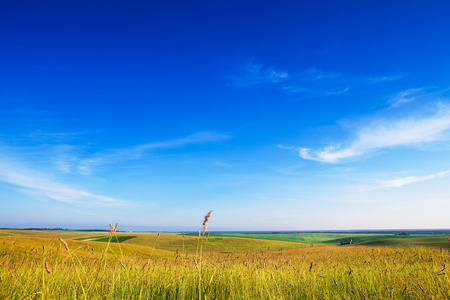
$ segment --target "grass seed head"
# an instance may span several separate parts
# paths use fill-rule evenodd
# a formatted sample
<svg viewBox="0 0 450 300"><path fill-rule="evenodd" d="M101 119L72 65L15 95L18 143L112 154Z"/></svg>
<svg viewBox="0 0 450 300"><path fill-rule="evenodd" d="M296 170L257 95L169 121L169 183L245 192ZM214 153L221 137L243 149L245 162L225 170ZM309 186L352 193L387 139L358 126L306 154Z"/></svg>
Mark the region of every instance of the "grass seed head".
<svg viewBox="0 0 450 300"><path fill-rule="evenodd" d="M114 226L110 223L109 222L110 228L110 235L113 235L116 231L118 227L118 223L117 222L115 226Z"/></svg>
<svg viewBox="0 0 450 300"><path fill-rule="evenodd" d="M69 251L69 249L68 245L62 238L58 238L63 245L64 245L66 250Z"/></svg>
<svg viewBox="0 0 450 300"><path fill-rule="evenodd" d="M148 262L146 262L142 268L142 270L143 272L148 264Z"/></svg>
<svg viewBox="0 0 450 300"><path fill-rule="evenodd" d="M45 262L45 268L48 273L51 273L52 271L47 262Z"/></svg>
<svg viewBox="0 0 450 300"><path fill-rule="evenodd" d="M204 219L203 226L205 226L209 220L210 217L213 210L209 211L209 212L205 217Z"/></svg>
<svg viewBox="0 0 450 300"><path fill-rule="evenodd" d="M203 226L203 235L206 232L207 228L207 226L206 225L209 220L210 217L213 210L210 210L212 211L208 211L210 212L205 216L203 224L204 228Z"/></svg>

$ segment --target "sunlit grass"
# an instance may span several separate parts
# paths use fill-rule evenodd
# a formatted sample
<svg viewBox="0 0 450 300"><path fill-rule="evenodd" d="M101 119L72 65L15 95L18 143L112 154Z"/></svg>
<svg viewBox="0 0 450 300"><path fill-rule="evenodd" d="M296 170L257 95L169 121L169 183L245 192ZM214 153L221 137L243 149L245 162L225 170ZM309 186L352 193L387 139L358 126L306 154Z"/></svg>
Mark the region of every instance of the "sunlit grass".
<svg viewBox="0 0 450 300"><path fill-rule="evenodd" d="M147 246L117 243L112 235L109 246L103 242L69 240L78 236L63 234L69 250L56 238L19 235L10 232L0 237L0 299L199 299L320 299L450 299L450 285L447 273L450 260L449 250L437 248L411 247L401 248L355 246L340 246L308 247L282 250L272 246L268 251L265 243L262 251L244 251L245 247L249 249L260 247L258 240L224 238L220 239L177 235L148 235ZM160 243L169 244L169 240L178 245L178 251L167 251L159 249ZM217 251L226 249L228 241L244 245L237 251ZM193 253L189 239L202 247L201 252ZM279 243L276 241L262 241L266 243Z"/></svg>

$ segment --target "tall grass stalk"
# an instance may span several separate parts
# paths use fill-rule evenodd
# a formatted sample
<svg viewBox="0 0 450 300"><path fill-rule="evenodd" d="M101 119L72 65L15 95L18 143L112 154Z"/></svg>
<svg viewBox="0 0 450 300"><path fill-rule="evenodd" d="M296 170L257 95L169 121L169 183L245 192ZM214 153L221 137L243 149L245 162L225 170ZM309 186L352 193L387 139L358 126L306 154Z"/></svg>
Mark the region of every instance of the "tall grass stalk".
<svg viewBox="0 0 450 300"><path fill-rule="evenodd" d="M73 257L75 256L83 269L84 272L86 273L84 270L83 266L80 261L78 257L76 254L72 254L68 245L62 238L59 238L60 242L64 245L66 250L68 253L71 260L79 281L81 289L82 289L84 299L88 299L87 298L83 283L76 264Z"/></svg>

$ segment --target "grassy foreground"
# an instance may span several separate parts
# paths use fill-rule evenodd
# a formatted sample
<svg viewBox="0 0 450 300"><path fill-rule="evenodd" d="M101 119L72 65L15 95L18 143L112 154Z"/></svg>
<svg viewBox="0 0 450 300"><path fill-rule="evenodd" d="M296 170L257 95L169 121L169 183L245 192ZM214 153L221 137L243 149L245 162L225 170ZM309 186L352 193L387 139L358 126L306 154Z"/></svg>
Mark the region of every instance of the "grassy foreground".
<svg viewBox="0 0 450 300"><path fill-rule="evenodd" d="M119 244L112 235L112 242L91 241L88 234L80 235L64 233L44 233L9 231L0 233L0 299L450 299L450 284L447 267L450 262L450 252L445 248L364 246L359 245L310 247L304 244L287 242L281 247L280 241L257 240L231 237L202 237L148 234L124 240ZM103 234L90 234L93 238L101 239ZM57 238L62 237L67 246ZM170 251L160 248L175 249Z"/></svg>

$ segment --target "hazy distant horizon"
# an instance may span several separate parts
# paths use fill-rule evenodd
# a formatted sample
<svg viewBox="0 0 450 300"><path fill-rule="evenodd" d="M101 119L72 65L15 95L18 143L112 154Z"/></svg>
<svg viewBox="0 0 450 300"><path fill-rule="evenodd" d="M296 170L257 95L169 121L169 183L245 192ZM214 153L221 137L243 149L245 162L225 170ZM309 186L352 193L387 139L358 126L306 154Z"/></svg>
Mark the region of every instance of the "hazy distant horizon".
<svg viewBox="0 0 450 300"><path fill-rule="evenodd" d="M450 234L450 228L374 228L372 229L314 229L306 230L302 229L294 230L218 230L209 230L206 232L215 234L232 233L298 233L357 233L400 233L405 232L411 234ZM31 226L29 227L0 227L0 230L48 230L87 231L100 231L109 232L108 228L84 227L72 227L58 226L54 227L40 226ZM162 233L197 233L202 230L197 229L181 228L173 228L161 227L162 229L135 228L131 226L124 229L117 230L118 233L122 232L149 233L161 232Z"/></svg>

